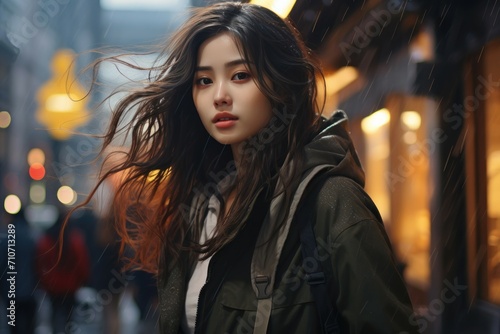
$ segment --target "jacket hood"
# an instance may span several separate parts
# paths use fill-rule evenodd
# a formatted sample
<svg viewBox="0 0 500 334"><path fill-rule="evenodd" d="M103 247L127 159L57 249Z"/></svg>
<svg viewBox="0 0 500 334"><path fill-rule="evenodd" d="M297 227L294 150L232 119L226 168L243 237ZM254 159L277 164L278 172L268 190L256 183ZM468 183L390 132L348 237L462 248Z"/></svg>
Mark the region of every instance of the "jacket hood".
<svg viewBox="0 0 500 334"><path fill-rule="evenodd" d="M352 179L364 187L365 175L349 134L348 125L348 118L344 111L339 110L334 113L330 119L322 118L322 125L319 132L308 145L305 146L305 161L304 172L320 165L329 165L329 173L338 176L344 176Z"/></svg>
<svg viewBox="0 0 500 334"><path fill-rule="evenodd" d="M263 309L270 311L270 302L275 281L276 268L293 219L306 188L316 175L325 172L333 176L341 176L348 177L363 186L364 182L364 173L347 129L347 115L342 111L337 111L329 120L323 119L323 124L319 132L305 148L305 165L300 180L294 180L295 184L292 185L294 192L290 202L286 199L284 193L280 191L279 184L275 192L276 196L272 199L269 211L259 233L251 264L252 287L259 301L257 314ZM284 169L292 166L285 165Z"/></svg>

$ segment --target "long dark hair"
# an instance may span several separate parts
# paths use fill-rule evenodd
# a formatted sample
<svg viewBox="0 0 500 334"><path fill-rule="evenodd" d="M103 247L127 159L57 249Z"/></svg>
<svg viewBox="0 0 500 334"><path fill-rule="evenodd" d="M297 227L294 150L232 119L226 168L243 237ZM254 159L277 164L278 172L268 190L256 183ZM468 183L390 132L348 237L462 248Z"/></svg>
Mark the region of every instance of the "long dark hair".
<svg viewBox="0 0 500 334"><path fill-rule="evenodd" d="M101 174L100 183L113 174L124 173L113 202L116 220L115 225L123 246L130 246L134 250L131 264L153 272L157 272L158 260L163 254L175 259L182 249L189 249L211 255L232 239L241 227L246 210L261 187L275 188L280 181L286 194L288 184L299 174L302 163L302 149L318 127L320 108L316 104L316 76L320 71L293 27L271 11L260 6L238 3L220 3L209 7L194 9L191 16L170 39L152 70L149 84L125 97L114 110L109 128L104 139L103 153L119 133L125 130L131 138L130 149ZM194 194L202 193L208 196L220 178L235 170L231 149L211 138L199 119L192 97L192 92L198 49L204 41L223 32L229 33L234 39L244 59L254 64L252 75L258 87L270 100L275 115L268 126L248 141L241 154L243 162L239 164L237 189L245 189L237 193L228 215L221 215L214 238L202 246L196 242L186 243L190 222L186 219ZM282 166L292 159L294 165L284 174ZM125 115L133 110L132 121L127 121Z"/></svg>

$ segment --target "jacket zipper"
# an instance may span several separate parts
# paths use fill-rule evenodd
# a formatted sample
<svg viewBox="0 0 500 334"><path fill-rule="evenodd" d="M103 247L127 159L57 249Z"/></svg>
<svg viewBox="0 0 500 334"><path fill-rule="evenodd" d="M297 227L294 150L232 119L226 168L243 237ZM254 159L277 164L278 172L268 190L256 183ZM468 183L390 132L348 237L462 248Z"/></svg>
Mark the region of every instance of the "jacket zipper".
<svg viewBox="0 0 500 334"><path fill-rule="evenodd" d="M210 260L207 270L207 277L204 284L200 290L200 292L198 298L196 313L195 320L194 333L200 333L199 323L200 321L200 301L205 300L204 296L206 287L209 280L210 275L211 271L212 258L208 259ZM202 312L201 311L201 316L202 316L204 312ZM201 309L204 311L204 307Z"/></svg>

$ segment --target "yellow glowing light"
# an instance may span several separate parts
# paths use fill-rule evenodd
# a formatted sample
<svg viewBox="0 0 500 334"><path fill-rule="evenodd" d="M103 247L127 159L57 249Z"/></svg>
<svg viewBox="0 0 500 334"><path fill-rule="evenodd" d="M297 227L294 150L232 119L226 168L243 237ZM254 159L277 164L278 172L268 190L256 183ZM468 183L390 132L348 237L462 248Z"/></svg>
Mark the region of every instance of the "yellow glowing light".
<svg viewBox="0 0 500 334"><path fill-rule="evenodd" d="M500 206L493 204L498 202L499 197L500 199L500 150L495 150L497 151L490 152L487 157L487 174L488 178L487 191L488 205L487 209L489 218L496 219L500 218Z"/></svg>
<svg viewBox="0 0 500 334"><path fill-rule="evenodd" d="M328 95L332 95L336 93L356 80L359 76L357 69L351 66L345 66L335 72L331 74L325 75L326 90Z"/></svg>
<svg viewBox="0 0 500 334"><path fill-rule="evenodd" d="M401 114L401 120L405 126L406 125L410 130L416 130L420 128L421 124L421 117L419 113L415 111L406 111Z"/></svg>
<svg viewBox="0 0 500 334"><path fill-rule="evenodd" d="M36 115L38 121L47 128L49 132L55 139L62 140L69 138L72 134L72 130L87 123L89 113L86 109L86 103L83 99L87 92L81 87L75 76L73 63L75 56L72 50L63 49L56 52L52 62L52 70L53 76L45 83L40 88L37 95L37 101L39 105Z"/></svg>
<svg viewBox="0 0 500 334"><path fill-rule="evenodd" d="M27 161L30 166L36 163L43 165L45 164L45 154L43 150L39 148L33 148L28 152Z"/></svg>
<svg viewBox="0 0 500 334"><path fill-rule="evenodd" d="M389 123L390 119L390 114L389 109L383 108L366 117L362 120L361 125L362 129L365 133L370 134L377 132L378 129L385 125Z"/></svg>
<svg viewBox="0 0 500 334"><path fill-rule="evenodd" d="M5 111L0 111L0 128L5 128L9 127L9 126L11 122L11 117L9 112Z"/></svg>
<svg viewBox="0 0 500 334"><path fill-rule="evenodd" d="M59 201L63 204L67 205L71 205L75 203L77 199L77 194L71 187L67 186L62 186L58 189L57 193L57 197Z"/></svg>
<svg viewBox="0 0 500 334"><path fill-rule="evenodd" d="M151 182L152 181L154 181L157 177L158 173L159 175L160 170L155 170L151 171L148 175L147 180Z"/></svg>
<svg viewBox="0 0 500 334"><path fill-rule="evenodd" d="M67 94L63 93L64 94L55 94L48 96L46 101L45 102L45 107L49 110L53 111L54 112L66 112L70 110L74 107L75 99L77 98L71 97Z"/></svg>
<svg viewBox="0 0 500 334"><path fill-rule="evenodd" d="M12 214L17 214L21 209L21 201L18 196L11 194L6 197L4 201L4 208L7 213Z"/></svg>
<svg viewBox="0 0 500 334"><path fill-rule="evenodd" d="M292 9L295 4L296 0L251 0L250 3L262 6L271 10L281 17L284 18L288 16Z"/></svg>

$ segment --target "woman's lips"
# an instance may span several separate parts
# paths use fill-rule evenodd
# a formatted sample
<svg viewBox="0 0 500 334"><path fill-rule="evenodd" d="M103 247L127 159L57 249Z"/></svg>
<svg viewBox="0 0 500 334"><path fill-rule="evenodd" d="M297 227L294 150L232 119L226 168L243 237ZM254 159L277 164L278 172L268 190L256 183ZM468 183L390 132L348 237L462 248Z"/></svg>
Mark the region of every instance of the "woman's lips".
<svg viewBox="0 0 500 334"><path fill-rule="evenodd" d="M226 112L221 112L216 114L212 120L212 121L217 128L222 129L226 129L231 127L234 126L238 119L239 118L230 113Z"/></svg>
<svg viewBox="0 0 500 334"><path fill-rule="evenodd" d="M223 118L225 119L221 119L216 122L215 121L215 126L220 129L226 129L231 127L235 125L237 121L237 119L227 119Z"/></svg>

